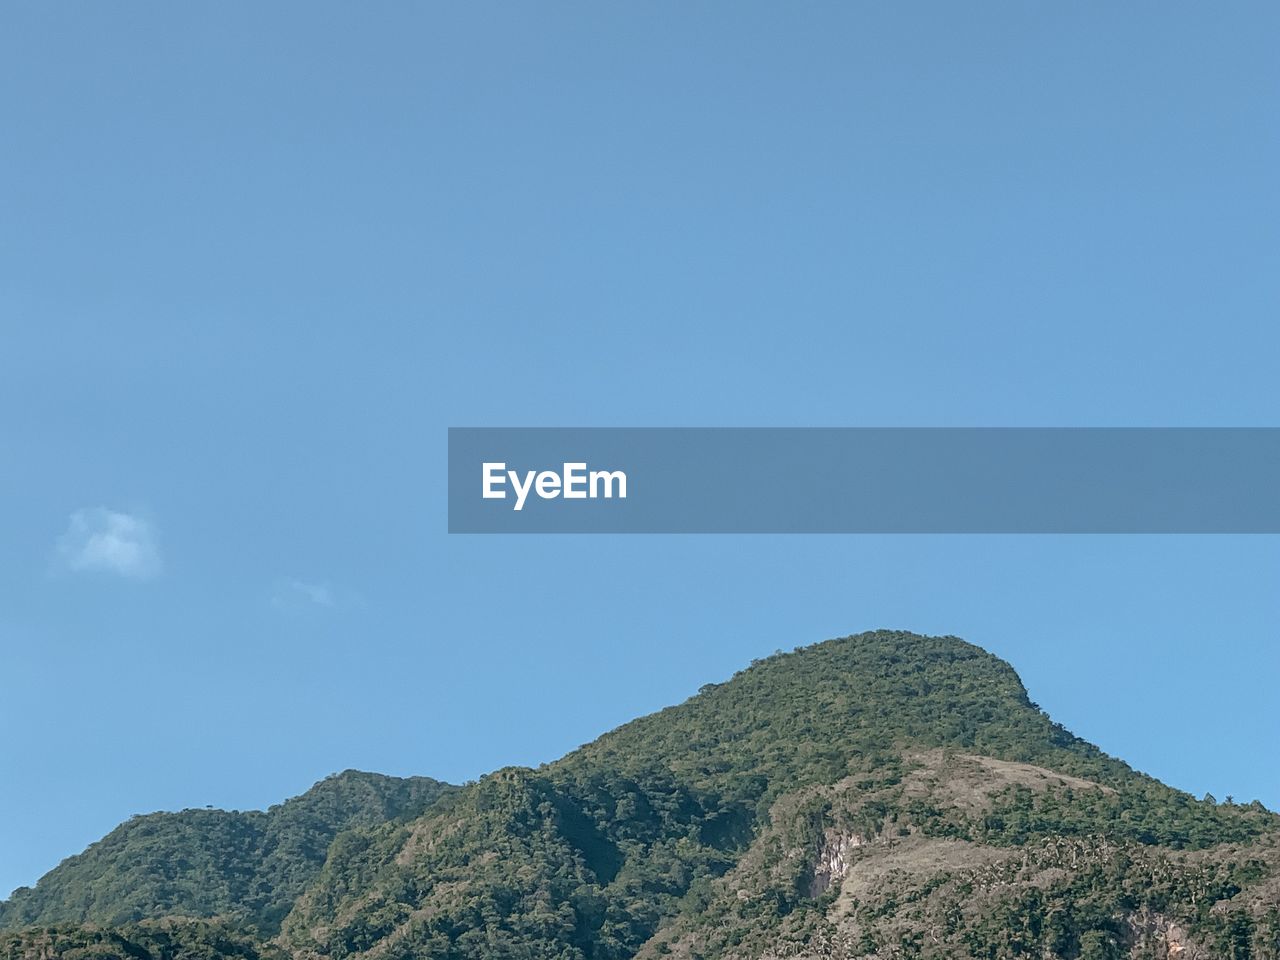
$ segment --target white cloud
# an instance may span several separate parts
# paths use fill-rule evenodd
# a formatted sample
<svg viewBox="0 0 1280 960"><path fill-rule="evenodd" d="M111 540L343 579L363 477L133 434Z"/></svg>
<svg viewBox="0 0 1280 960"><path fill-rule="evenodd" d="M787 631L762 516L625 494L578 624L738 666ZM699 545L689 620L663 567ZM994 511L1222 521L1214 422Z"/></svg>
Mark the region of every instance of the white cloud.
<svg viewBox="0 0 1280 960"><path fill-rule="evenodd" d="M99 507L80 509L71 514L66 532L58 539L57 552L61 563L69 570L79 572L106 572L133 579L144 580L157 576L163 567L152 523L138 516Z"/></svg>
<svg viewBox="0 0 1280 960"><path fill-rule="evenodd" d="M326 584L310 582L295 578L286 578L277 583L273 597L273 604L280 609L295 610L307 607L333 607L337 605L337 600L332 589Z"/></svg>

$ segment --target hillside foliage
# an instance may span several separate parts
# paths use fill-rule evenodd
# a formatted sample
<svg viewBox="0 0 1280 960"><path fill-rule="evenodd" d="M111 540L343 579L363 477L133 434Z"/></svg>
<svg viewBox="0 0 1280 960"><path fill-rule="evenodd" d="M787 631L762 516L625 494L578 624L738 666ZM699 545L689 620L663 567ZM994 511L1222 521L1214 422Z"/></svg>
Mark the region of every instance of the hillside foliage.
<svg viewBox="0 0 1280 960"><path fill-rule="evenodd" d="M319 873L334 837L344 830L418 815L450 787L438 781L419 777L403 779L350 771L325 779L300 796L264 811L245 812L201 809L136 816L75 857L69 858L32 888L19 889L0 909L0 927L78 923L117 925L174 915L194 918L225 917L258 934L273 934L295 901Z"/></svg>

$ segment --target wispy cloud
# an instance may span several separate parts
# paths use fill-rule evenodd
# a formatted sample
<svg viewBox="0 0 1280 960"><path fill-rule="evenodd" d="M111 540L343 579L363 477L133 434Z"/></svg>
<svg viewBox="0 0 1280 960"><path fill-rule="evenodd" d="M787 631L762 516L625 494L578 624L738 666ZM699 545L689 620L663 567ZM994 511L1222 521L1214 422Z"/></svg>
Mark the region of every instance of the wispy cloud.
<svg viewBox="0 0 1280 960"><path fill-rule="evenodd" d="M337 598L331 587L326 584L307 581L295 578L285 578L277 582L272 599L273 605L282 610L297 610L312 607L330 608L337 606Z"/></svg>
<svg viewBox="0 0 1280 960"><path fill-rule="evenodd" d="M76 572L103 572L138 580L152 579L159 574L163 567L154 526L142 517L101 507L79 509L70 515L67 529L57 541L57 556L63 568Z"/></svg>

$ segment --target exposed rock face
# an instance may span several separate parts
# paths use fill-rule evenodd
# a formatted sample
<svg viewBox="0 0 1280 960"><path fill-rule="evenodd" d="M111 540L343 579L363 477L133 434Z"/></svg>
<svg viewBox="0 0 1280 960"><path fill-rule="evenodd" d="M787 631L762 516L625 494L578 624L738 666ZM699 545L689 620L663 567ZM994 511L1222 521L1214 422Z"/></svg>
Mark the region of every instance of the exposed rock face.
<svg viewBox="0 0 1280 960"><path fill-rule="evenodd" d="M831 886L844 878L849 869L853 851L869 844L872 840L860 833L846 833L827 831L819 848L808 893L809 897L818 897L827 891Z"/></svg>
<svg viewBox="0 0 1280 960"><path fill-rule="evenodd" d="M1151 957L1155 960L1200 960L1208 955L1190 942L1185 928L1165 915L1144 908L1135 913L1129 920L1132 937L1131 953L1135 956Z"/></svg>

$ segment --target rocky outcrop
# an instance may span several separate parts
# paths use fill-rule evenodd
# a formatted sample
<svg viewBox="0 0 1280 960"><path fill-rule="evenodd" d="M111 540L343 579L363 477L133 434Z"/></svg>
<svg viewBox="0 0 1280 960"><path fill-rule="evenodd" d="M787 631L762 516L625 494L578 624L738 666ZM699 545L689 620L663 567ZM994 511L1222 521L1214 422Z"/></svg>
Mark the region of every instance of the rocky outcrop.
<svg viewBox="0 0 1280 960"><path fill-rule="evenodd" d="M816 898L823 894L847 874L854 851L869 844L872 840L862 833L837 832L828 830L824 835L818 850L807 895Z"/></svg>

